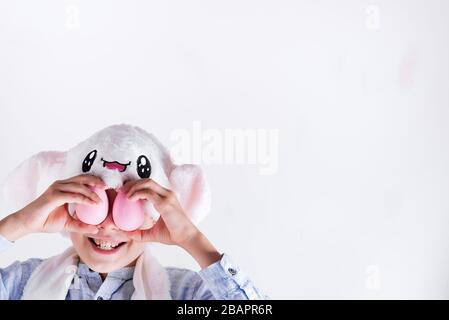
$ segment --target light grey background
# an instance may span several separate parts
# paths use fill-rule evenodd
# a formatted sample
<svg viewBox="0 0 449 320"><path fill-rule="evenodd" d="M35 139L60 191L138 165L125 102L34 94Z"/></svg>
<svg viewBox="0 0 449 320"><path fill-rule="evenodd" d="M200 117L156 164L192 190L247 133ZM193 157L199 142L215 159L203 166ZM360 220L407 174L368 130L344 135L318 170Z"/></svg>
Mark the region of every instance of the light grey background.
<svg viewBox="0 0 449 320"><path fill-rule="evenodd" d="M255 165L204 165L213 190L213 205L211 214L201 227L218 248L230 254L272 298L449 298L449 126L449 1L331 1L247 1L89 1L85 0L57 1L1 1L0 5L0 121L1 179L25 158L41 150L65 150L107 125L122 122L138 125L154 133L169 147L171 133L179 128L191 129L193 121L201 121L202 127L223 130L230 128L279 129L279 169L274 175L260 175ZM0 265L4 267L16 259L56 254L68 245L68 240L56 235L35 235L17 242L11 251L1 253ZM197 268L193 260L179 249L161 246L156 252L164 264Z"/></svg>

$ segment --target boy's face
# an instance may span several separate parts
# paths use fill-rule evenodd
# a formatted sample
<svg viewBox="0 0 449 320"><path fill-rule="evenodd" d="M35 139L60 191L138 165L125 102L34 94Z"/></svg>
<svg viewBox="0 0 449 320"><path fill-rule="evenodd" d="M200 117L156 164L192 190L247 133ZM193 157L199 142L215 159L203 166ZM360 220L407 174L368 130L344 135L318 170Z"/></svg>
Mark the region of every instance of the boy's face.
<svg viewBox="0 0 449 320"><path fill-rule="evenodd" d="M82 262L86 264L93 270L100 273L107 273L126 266L132 266L143 251L146 243L132 241L127 237L125 232L116 227L113 221L111 212L116 195L116 191L108 188L107 192L109 203L109 210L107 218L98 226L100 230L97 234L91 235L76 233L71 233L70 235L74 248L78 254Z"/></svg>

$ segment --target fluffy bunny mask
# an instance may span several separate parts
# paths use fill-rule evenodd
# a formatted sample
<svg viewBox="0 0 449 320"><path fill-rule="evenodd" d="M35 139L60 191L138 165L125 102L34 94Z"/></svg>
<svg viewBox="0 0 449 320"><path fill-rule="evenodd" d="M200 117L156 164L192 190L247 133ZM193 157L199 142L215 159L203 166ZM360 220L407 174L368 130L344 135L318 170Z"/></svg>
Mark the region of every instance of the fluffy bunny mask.
<svg viewBox="0 0 449 320"><path fill-rule="evenodd" d="M22 208L42 193L53 181L69 178L83 173L90 174L100 177L108 187L118 190L126 180L133 180L150 178L162 186L175 192L181 205L186 213L193 222L197 223L207 215L210 205L210 192L204 176L200 168L194 165L175 165L168 152L160 142L151 134L138 127L123 124L106 127L66 152L52 151L41 152L29 158L17 167L8 177L3 186L4 199L16 210ZM151 216L155 222L160 215L149 201L143 201L143 211ZM72 215L75 210L74 204L69 204L69 211Z"/></svg>

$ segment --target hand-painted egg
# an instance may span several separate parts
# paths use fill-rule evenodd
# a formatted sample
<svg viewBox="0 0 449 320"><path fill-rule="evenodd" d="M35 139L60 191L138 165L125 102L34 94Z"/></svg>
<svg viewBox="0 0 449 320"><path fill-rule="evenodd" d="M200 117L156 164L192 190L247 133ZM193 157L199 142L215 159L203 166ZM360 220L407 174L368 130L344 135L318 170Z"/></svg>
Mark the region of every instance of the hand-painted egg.
<svg viewBox="0 0 449 320"><path fill-rule="evenodd" d="M132 231L137 229L143 225L144 219L144 205L143 200L130 201L123 192L119 191L114 201L113 208L113 219L116 226L122 230L127 231Z"/></svg>
<svg viewBox="0 0 449 320"><path fill-rule="evenodd" d="M96 225L100 224L104 221L107 216L108 212L108 198L105 190L93 187L92 190L99 196L102 201L98 204L89 205L85 204L76 204L75 210L77 218L84 223L92 225Z"/></svg>

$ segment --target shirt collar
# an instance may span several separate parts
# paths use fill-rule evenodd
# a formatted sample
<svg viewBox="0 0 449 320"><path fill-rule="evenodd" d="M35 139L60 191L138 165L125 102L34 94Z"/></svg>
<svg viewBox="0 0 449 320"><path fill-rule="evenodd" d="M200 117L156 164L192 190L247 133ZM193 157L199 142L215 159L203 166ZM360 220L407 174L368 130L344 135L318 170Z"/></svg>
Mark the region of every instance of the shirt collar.
<svg viewBox="0 0 449 320"><path fill-rule="evenodd" d="M118 269L108 273L107 278L112 278L119 279L125 281L129 280L133 278L134 271L135 267L124 267L119 269ZM98 278L100 276L99 273L92 270L88 267L85 263L79 262L78 267L78 274L81 276Z"/></svg>

